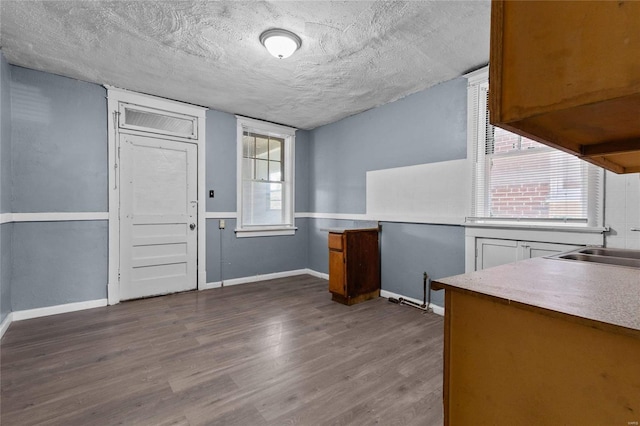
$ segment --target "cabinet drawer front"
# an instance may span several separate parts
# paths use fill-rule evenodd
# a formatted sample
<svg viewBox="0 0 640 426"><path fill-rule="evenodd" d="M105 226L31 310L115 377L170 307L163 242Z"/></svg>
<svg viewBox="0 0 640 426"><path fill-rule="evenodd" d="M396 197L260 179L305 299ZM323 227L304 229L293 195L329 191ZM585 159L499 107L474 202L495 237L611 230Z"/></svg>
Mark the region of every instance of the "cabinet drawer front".
<svg viewBox="0 0 640 426"><path fill-rule="evenodd" d="M329 233L328 241L328 245L330 249L341 250L343 249L343 234Z"/></svg>

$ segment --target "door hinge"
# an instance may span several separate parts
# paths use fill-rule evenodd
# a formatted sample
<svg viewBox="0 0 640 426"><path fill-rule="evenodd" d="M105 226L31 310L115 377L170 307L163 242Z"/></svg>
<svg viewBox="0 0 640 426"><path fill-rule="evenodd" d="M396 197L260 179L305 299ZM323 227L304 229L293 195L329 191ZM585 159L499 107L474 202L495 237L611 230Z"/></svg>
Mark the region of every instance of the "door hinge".
<svg viewBox="0 0 640 426"><path fill-rule="evenodd" d="M114 130L117 130L118 126L119 119L120 113L119 111L113 111L113 116Z"/></svg>

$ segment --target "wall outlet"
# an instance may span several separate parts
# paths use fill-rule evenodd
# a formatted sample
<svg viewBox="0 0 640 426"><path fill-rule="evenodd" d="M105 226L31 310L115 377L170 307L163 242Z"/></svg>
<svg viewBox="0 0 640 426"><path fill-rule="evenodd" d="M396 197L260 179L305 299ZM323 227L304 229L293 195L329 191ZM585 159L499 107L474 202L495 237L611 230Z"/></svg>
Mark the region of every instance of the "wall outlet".
<svg viewBox="0 0 640 426"><path fill-rule="evenodd" d="M219 229L225 229L225 221L226 220L223 219L219 220Z"/></svg>
<svg viewBox="0 0 640 426"><path fill-rule="evenodd" d="M214 198L214 190L209 190L209 198Z"/></svg>

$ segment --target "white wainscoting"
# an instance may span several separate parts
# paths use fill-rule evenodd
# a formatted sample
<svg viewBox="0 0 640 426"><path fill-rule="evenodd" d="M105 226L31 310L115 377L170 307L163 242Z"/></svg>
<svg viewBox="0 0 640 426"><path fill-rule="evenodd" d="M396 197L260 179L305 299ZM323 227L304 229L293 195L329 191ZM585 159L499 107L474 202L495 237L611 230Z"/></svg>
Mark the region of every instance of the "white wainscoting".
<svg viewBox="0 0 640 426"><path fill-rule="evenodd" d="M95 221L108 220L108 212L41 212L37 213L6 213L0 214L0 223L33 222L46 222L69 221Z"/></svg>

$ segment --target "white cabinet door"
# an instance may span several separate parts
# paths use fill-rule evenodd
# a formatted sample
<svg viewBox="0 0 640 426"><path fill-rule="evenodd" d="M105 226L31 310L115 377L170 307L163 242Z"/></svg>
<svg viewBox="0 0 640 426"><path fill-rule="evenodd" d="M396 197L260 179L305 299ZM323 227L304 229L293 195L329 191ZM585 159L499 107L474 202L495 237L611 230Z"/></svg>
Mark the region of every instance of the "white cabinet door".
<svg viewBox="0 0 640 426"><path fill-rule="evenodd" d="M580 246L561 244L554 243L534 242L523 241L520 242L522 257L524 259L547 256L580 248Z"/></svg>
<svg viewBox="0 0 640 426"><path fill-rule="evenodd" d="M120 299L124 300L193 289L197 288L197 146L194 144L150 137L123 135L121 148L120 213L121 220L120 237Z"/></svg>
<svg viewBox="0 0 640 426"><path fill-rule="evenodd" d="M476 238L476 270L480 270L526 259L551 255L580 248L580 246L552 243L524 241L498 239Z"/></svg>
<svg viewBox="0 0 640 426"><path fill-rule="evenodd" d="M500 265L514 262L518 260L518 241L512 240L477 238L476 241L476 270L480 270Z"/></svg>

